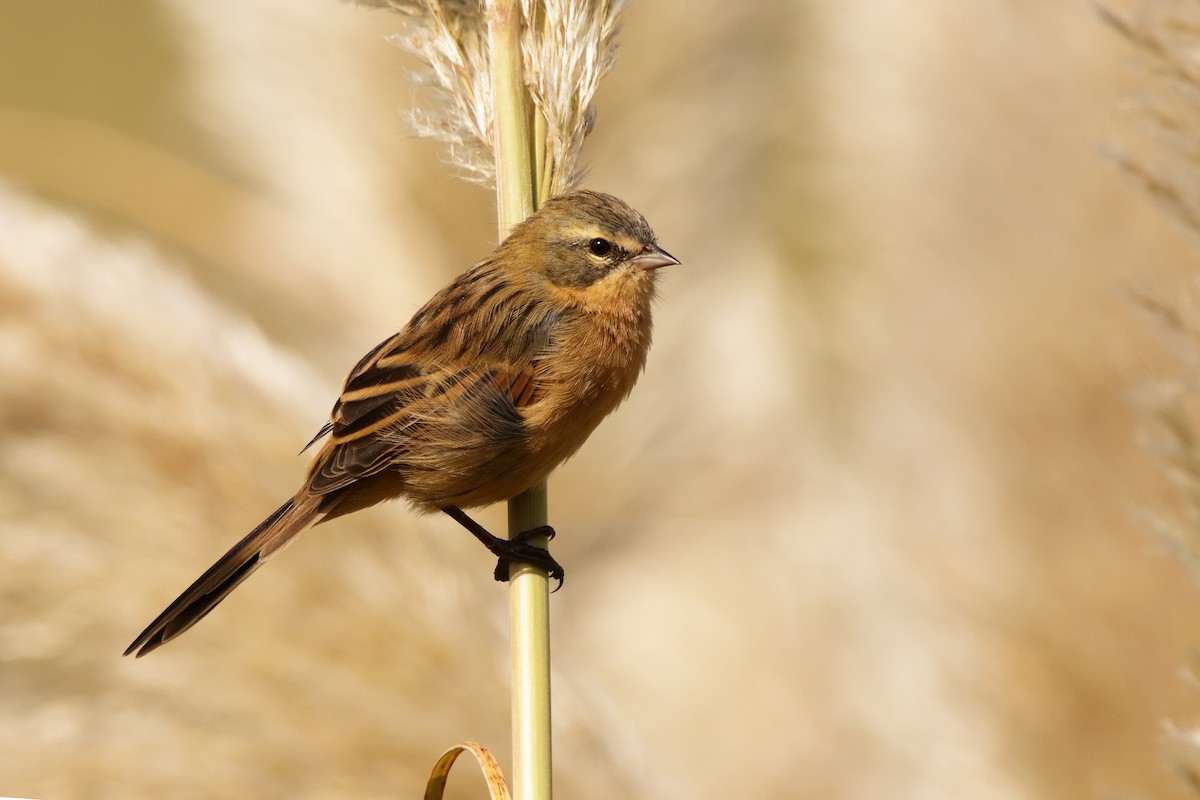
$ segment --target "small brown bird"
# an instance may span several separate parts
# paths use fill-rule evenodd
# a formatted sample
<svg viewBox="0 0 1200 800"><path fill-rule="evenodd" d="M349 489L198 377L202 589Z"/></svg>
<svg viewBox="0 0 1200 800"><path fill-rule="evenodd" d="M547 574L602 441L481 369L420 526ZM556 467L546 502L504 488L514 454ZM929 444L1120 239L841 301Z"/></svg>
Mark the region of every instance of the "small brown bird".
<svg viewBox="0 0 1200 800"><path fill-rule="evenodd" d="M464 273L422 307L403 330L376 346L349 372L330 418L308 446L328 434L299 491L217 561L142 632L124 653L143 656L188 630L274 554L309 527L389 499L404 498L419 512L443 511L468 529L499 559L495 578L506 581L511 561L535 563L561 582L564 571L545 549L526 543L530 535L554 535L547 525L508 540L492 535L462 511L509 499L544 480L557 465L578 450L597 425L627 397L644 366L651 338L651 309L657 268L680 263L658 246L654 233L641 215L614 196L583 189L555 197L514 229L489 257Z"/></svg>

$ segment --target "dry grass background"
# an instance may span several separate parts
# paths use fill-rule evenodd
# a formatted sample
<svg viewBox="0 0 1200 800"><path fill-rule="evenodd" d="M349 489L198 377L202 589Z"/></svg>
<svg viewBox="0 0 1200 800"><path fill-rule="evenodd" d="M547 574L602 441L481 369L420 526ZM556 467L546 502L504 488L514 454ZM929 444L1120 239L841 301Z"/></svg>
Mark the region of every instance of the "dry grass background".
<svg viewBox="0 0 1200 800"><path fill-rule="evenodd" d="M1131 48L1080 2L852 0L841 4L637 1L627 14L617 68L600 90L588 185L618 193L644 212L684 266L666 274L650 368L632 399L550 483L556 551L572 578L554 600L556 781L559 797L1058 798L1184 796L1160 747L1164 718L1186 725L1200 715L1197 693L1179 676L1200 641L1200 599L1183 569L1138 521L1138 509L1171 509L1177 496L1137 440L1148 422L1132 395L1185 369L1131 295L1175 296L1194 279L1196 243L1096 151L1116 141L1153 160L1157 145L1123 110L1146 89ZM380 508L314 531L185 638L144 661L118 653L161 606L295 487L306 462L291 456L322 422L345 369L492 244L493 213L488 193L449 178L433 145L404 135L406 56L381 38L398 30L393 16L334 2L125 0L0 5L0 794L41 797L415 797L440 750L472 737L508 756L506 598L483 551L451 522Z"/></svg>

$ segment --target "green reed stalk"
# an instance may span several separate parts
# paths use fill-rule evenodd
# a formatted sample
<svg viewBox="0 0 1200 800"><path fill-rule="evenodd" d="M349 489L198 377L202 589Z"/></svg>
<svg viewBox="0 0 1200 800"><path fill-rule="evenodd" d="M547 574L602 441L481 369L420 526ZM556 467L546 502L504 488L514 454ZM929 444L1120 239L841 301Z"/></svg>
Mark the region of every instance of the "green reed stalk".
<svg viewBox="0 0 1200 800"><path fill-rule="evenodd" d="M513 771L511 777L514 800L550 800L552 791L549 608L548 576L544 570L519 562L510 568L510 613L512 664ZM488 34L491 45L491 84L495 115L495 146L496 184L500 237L533 212L541 199L536 196L533 140L530 134L530 108L522 70L521 37L522 19L518 0L492 0L488 6ZM547 524L547 490L544 482L508 502L509 536Z"/></svg>

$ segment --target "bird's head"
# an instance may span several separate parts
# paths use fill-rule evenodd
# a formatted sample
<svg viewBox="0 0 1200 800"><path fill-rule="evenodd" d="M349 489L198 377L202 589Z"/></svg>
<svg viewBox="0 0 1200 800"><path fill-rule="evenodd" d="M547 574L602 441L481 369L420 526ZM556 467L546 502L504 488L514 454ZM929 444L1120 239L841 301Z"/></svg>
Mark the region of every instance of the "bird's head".
<svg viewBox="0 0 1200 800"><path fill-rule="evenodd" d="M658 268L681 263L658 246L656 236L641 214L616 197L591 190L577 190L551 198L533 215L518 226L500 247L504 255L541 274L556 286L568 290L583 291L611 281L639 283L651 291L655 272Z"/></svg>

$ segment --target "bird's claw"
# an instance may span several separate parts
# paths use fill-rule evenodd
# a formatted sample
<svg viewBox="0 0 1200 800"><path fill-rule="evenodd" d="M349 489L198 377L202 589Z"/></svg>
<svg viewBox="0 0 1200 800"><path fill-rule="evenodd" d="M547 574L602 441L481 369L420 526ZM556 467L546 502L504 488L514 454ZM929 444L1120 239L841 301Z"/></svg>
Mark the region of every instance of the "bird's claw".
<svg viewBox="0 0 1200 800"><path fill-rule="evenodd" d="M498 561L494 575L496 580L503 582L508 581L510 567L513 562L526 563L545 570L550 578L556 579L557 584L553 591L557 591L562 586L564 578L564 570L545 548L528 542L531 538L544 537L549 541L555 537L555 531L550 525L544 525L518 534L507 540L503 540L503 552L498 554Z"/></svg>

